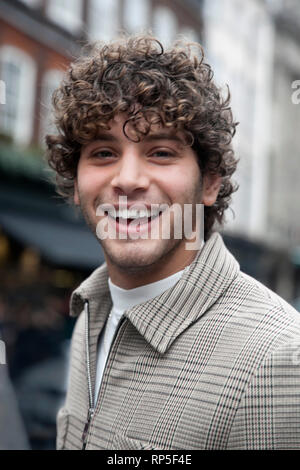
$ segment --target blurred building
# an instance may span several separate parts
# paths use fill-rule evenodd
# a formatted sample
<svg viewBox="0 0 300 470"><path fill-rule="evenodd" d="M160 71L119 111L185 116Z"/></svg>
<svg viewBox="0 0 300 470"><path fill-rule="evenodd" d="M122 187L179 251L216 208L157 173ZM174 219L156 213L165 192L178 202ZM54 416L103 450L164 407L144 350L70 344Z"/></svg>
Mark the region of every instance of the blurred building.
<svg viewBox="0 0 300 470"><path fill-rule="evenodd" d="M49 119L49 106L51 93L58 83L71 58L78 51L79 47L75 40L79 37L60 27L51 20L52 9L47 17L42 10L47 7L44 1L0 1L0 75L6 86L6 103L1 107L0 127L1 133L12 137L14 142L24 146L40 143ZM60 2L47 2L52 5Z"/></svg>
<svg viewBox="0 0 300 470"><path fill-rule="evenodd" d="M274 241L296 249L300 244L300 188L299 184L300 174L300 135L299 131L300 115L300 102L293 100L293 95L296 90L293 87L293 83L300 80L300 2L293 0L277 0L273 4L270 0L270 10L274 20L275 27L274 60L272 107L272 136L270 157L269 193L268 210L268 229Z"/></svg>
<svg viewBox="0 0 300 470"><path fill-rule="evenodd" d="M108 40L114 38L122 31L133 33L151 31L166 45L173 41L179 35L183 35L191 40L199 41L202 36L202 17L197 0L112 0L108 1L88 0L87 2L89 11L87 27L88 35L91 40Z"/></svg>
<svg viewBox="0 0 300 470"><path fill-rule="evenodd" d="M209 60L212 64L215 71L215 78L218 84L223 87L228 84L232 95L232 107L235 120L240 123L234 141L236 153L240 159L236 176L240 187L233 200L233 208L236 214L236 219L230 221L230 226L237 233L260 239L265 239L267 225L268 203L268 191L270 148L272 140L271 113L272 107L273 73L275 29L273 20L264 1L260 0L245 1L241 0L207 0L204 5L205 19L205 45Z"/></svg>
<svg viewBox="0 0 300 470"><path fill-rule="evenodd" d="M295 271L299 267L300 226L300 187L297 183L300 177L300 135L298 130L300 119L300 106L292 103L292 83L300 77L300 3L296 0L205 0L203 6L205 30L204 37L205 49L215 71L215 80L226 91L225 85L229 85L232 96L232 107L235 120L239 122L234 142L236 153L240 160L235 178L240 186L238 192L234 194L232 207L236 217L228 217L227 231L236 236L264 244L275 251L286 252L286 262L280 266L278 290L289 301L299 293L299 281L295 282Z"/></svg>

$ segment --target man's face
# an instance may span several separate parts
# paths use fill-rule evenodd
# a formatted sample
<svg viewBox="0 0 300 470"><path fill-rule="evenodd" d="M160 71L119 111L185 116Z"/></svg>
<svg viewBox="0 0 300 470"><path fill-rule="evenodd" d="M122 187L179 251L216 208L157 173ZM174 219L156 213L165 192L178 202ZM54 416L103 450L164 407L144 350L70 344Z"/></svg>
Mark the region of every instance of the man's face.
<svg viewBox="0 0 300 470"><path fill-rule="evenodd" d="M174 273L189 263L185 260L191 260L191 253L186 251L184 238L178 239L174 238L174 229L179 215L173 212L163 220L165 214L161 214L151 220L144 216L136 220L121 218L114 219L109 213L96 214L99 205L113 205L115 210L134 207L134 209L156 207L170 207L175 204L184 211L184 204L190 204L194 206L203 200L202 180L195 152L188 146L184 144L183 136L160 126L153 127L150 133L139 142L134 142L126 137L123 132L124 116L118 114L111 122L110 130L103 131L97 140L91 142L82 147L77 173L74 198L75 204L79 204L86 220L91 229L96 232L97 224L105 222L116 230L117 237L108 237L101 241L107 263L111 269L132 272L142 272L146 269L154 269L172 260ZM170 238L162 237L163 223L170 223ZM126 207L120 207L120 196L123 196L122 201L126 200ZM160 236L151 237L151 229ZM126 129L130 138L130 130Z"/></svg>

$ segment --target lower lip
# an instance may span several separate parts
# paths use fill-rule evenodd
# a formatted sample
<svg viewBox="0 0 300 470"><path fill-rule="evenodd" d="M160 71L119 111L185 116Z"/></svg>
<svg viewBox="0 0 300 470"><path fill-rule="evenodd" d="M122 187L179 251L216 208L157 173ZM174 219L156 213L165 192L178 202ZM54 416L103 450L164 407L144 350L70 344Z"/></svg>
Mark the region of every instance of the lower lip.
<svg viewBox="0 0 300 470"><path fill-rule="evenodd" d="M151 228L152 224L156 223L159 221L161 214L158 216L143 223L139 224L136 222L131 221L128 223L120 223L115 219L111 217L107 216L110 223L112 223L115 228L116 233L126 235L126 238L132 238L136 239L143 234L147 233L151 233Z"/></svg>

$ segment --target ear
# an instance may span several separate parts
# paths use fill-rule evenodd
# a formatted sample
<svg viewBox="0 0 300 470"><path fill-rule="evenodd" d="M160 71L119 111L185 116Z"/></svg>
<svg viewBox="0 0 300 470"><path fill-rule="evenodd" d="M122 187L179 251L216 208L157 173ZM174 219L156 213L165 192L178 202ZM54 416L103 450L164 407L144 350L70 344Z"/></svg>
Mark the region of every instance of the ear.
<svg viewBox="0 0 300 470"><path fill-rule="evenodd" d="M73 201L76 206L79 206L80 204L79 198L78 189L77 179L75 177L74 182L74 192Z"/></svg>
<svg viewBox="0 0 300 470"><path fill-rule="evenodd" d="M222 177L219 175L212 174L210 173L206 173L203 177L202 203L206 206L212 206L216 201L221 185L222 181Z"/></svg>

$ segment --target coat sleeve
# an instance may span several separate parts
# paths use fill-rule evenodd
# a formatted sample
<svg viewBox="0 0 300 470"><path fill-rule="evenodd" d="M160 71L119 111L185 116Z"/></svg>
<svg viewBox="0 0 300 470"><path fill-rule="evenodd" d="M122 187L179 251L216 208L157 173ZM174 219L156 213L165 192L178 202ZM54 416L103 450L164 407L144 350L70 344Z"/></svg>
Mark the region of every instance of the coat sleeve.
<svg viewBox="0 0 300 470"><path fill-rule="evenodd" d="M300 339L284 345L272 352L257 369L241 398L229 437L227 448L232 449L300 449Z"/></svg>

